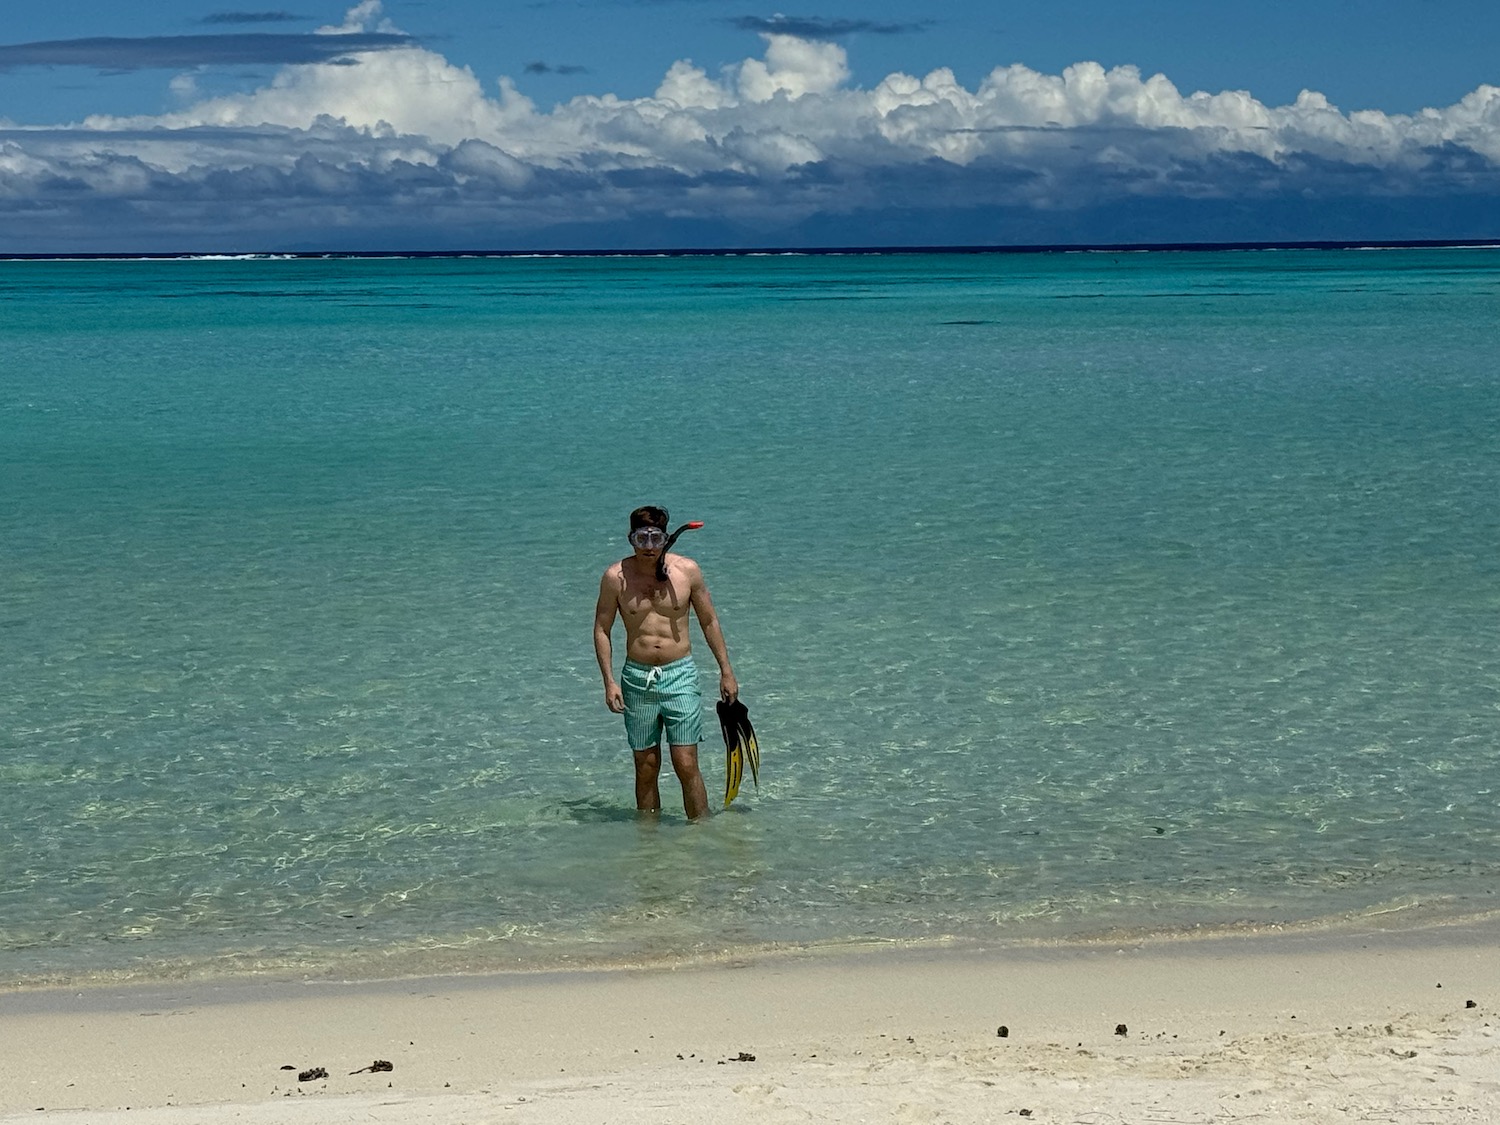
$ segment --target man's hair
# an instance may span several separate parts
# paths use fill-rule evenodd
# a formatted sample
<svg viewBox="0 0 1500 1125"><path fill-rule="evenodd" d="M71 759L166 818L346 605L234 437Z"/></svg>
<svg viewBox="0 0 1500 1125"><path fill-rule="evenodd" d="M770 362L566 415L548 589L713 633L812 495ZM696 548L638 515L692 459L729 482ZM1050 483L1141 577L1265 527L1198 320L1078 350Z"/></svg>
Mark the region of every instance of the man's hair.
<svg viewBox="0 0 1500 1125"><path fill-rule="evenodd" d="M642 527L651 526L666 530L669 522L669 515L666 509L652 505L648 505L637 508L630 513L630 528L632 532Z"/></svg>

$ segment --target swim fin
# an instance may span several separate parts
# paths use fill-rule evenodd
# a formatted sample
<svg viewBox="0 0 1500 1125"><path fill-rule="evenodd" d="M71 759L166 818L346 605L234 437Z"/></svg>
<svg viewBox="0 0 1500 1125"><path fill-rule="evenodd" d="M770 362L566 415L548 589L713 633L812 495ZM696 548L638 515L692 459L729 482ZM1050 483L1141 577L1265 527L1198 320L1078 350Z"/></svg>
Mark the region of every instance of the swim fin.
<svg viewBox="0 0 1500 1125"><path fill-rule="evenodd" d="M758 790L759 751L757 738L745 705L737 699L720 699L716 708L726 748L726 775L724 807L728 808L738 793L747 759L749 763L754 783Z"/></svg>

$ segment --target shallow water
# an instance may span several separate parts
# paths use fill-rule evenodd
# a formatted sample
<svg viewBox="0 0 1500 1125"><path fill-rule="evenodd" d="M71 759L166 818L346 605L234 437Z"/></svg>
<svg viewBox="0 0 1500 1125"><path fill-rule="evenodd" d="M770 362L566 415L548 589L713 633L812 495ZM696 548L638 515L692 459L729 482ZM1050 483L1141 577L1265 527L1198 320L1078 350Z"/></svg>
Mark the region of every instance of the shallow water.
<svg viewBox="0 0 1500 1125"><path fill-rule="evenodd" d="M1493 641L1500 602L1500 378L1493 361L1500 251L1424 251L688 258L0 262L0 980L335 963L356 974L431 956L478 966L687 954L772 942L1035 937L1329 919L1396 909L1488 910L1500 865L1500 661ZM708 525L686 543L705 568L764 749L762 783L709 825L684 826L675 792L660 825L637 822L619 720L605 711L588 635L599 572L623 552L624 513L650 501ZM710 791L723 782L720 748L704 750Z"/></svg>

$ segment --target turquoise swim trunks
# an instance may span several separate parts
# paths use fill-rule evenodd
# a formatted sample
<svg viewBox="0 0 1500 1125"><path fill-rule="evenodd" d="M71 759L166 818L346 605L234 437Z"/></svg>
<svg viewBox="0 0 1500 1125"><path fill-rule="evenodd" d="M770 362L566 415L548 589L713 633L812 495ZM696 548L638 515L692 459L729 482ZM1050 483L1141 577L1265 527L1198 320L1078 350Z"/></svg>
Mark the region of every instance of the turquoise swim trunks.
<svg viewBox="0 0 1500 1125"><path fill-rule="evenodd" d="M669 745L694 745L700 741L702 732L702 700L696 666L692 657L688 656L667 664L656 666L629 661L624 664L620 682L625 706L624 719L630 748L637 752L658 747L664 730Z"/></svg>

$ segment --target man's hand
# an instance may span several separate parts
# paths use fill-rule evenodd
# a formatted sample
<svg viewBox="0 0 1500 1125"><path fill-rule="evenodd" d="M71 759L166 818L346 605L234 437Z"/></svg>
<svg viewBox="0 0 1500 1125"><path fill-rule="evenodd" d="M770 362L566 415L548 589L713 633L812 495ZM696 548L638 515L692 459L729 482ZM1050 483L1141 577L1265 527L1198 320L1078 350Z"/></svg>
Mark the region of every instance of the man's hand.
<svg viewBox="0 0 1500 1125"><path fill-rule="evenodd" d="M726 700L736 700L739 692L739 686L736 678L732 672L721 672L720 697Z"/></svg>
<svg viewBox="0 0 1500 1125"><path fill-rule="evenodd" d="M617 682L611 682L605 685L605 704L610 711L617 714L622 714L625 710L622 691Z"/></svg>

